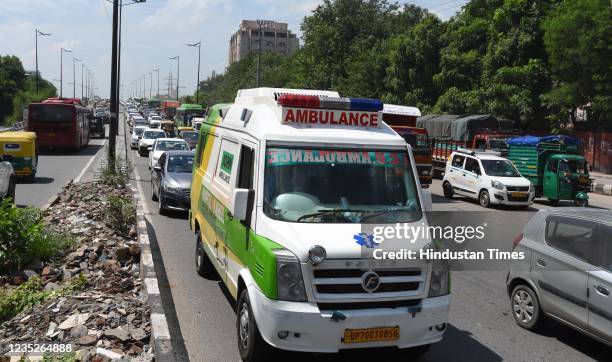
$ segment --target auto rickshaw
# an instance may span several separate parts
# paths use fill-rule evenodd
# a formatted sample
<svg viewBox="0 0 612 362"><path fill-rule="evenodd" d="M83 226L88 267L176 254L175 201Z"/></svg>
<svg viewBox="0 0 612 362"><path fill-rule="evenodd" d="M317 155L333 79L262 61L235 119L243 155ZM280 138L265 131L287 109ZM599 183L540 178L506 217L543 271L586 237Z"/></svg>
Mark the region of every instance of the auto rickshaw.
<svg viewBox="0 0 612 362"><path fill-rule="evenodd" d="M515 165L522 175L531 181L536 193L536 197L546 197L550 203L555 204L562 200L571 200L578 206L588 206L588 194L592 189L592 184L588 171L588 165L586 160L581 154L580 143L577 139L566 136L549 136L543 137L526 136L514 138L508 141L509 153L508 157Z"/></svg>
<svg viewBox="0 0 612 362"><path fill-rule="evenodd" d="M32 132L18 131L12 132L0 132L0 156L7 155L11 155L10 160L16 176L24 178L29 181L34 181L38 163L38 148L37 144L36 133Z"/></svg>
<svg viewBox="0 0 612 362"><path fill-rule="evenodd" d="M196 130L192 127L183 126L181 127L177 127L177 136L181 137L180 136L183 131L194 131Z"/></svg>
<svg viewBox="0 0 612 362"><path fill-rule="evenodd" d="M175 124L173 121L165 120L163 121L161 121L160 126L161 129L165 131L166 135L169 137L175 137L176 134L175 129Z"/></svg>

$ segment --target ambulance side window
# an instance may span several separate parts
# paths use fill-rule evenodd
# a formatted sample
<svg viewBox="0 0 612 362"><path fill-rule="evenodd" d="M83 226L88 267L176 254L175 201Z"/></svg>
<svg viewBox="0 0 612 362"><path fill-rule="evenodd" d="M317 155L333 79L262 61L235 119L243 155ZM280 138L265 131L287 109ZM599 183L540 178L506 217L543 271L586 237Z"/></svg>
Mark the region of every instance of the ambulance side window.
<svg viewBox="0 0 612 362"><path fill-rule="evenodd" d="M251 190L249 194L247 210L251 210L247 214L247 219L241 222L245 226L250 228L251 222L251 215L252 213L255 195L254 188L254 170L255 150L252 148L242 144L240 151L240 158L238 172L237 188L239 188Z"/></svg>
<svg viewBox="0 0 612 362"><path fill-rule="evenodd" d="M203 135L202 132L199 136L198 143L195 149L200 151L197 153L195 163L196 163L196 167L199 167L201 163L204 150L208 136L208 133L204 133Z"/></svg>

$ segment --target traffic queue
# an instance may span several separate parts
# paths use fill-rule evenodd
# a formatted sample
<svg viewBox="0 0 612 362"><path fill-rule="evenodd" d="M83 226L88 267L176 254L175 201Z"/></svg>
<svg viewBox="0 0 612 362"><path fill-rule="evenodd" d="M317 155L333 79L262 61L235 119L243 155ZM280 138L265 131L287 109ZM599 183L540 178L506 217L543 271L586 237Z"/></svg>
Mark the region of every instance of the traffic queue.
<svg viewBox="0 0 612 362"><path fill-rule="evenodd" d="M448 324L450 301L450 269L441 260L393 261L372 259L372 251L380 246L368 232L368 224L391 225L400 223L415 227L427 225L427 213L432 207L432 195L423 185L423 172L404 134L413 131L401 121L401 116L418 117L420 113L412 107L385 105L379 100L340 97L337 92L296 89L259 88L239 90L233 104L212 105L199 121L197 134L193 128L163 127L149 114L128 110L125 117L132 128L131 145L141 157L148 156L148 166L151 171L151 199L158 202L160 215L172 210L187 211L194 244L196 273L207 278L218 274L236 304L236 333L240 356L246 361L257 360L271 348L308 352L337 352L343 349L396 346L412 356L426 353L430 346L442 339ZM536 329L546 317L555 319L612 346L612 324L606 316L612 305L605 297L612 288L612 247L603 240L612 228L612 221L603 216L605 211L569 211L539 214L513 242L513 249L540 256L533 266L514 261L506 281L514 319L521 328ZM590 181L586 161L579 154L578 141L565 136L545 137L528 136L509 139L507 159L499 151L457 147L449 154L443 173L442 188L444 197L462 196L475 198L484 208L498 204L527 209L538 197L546 197L552 202L571 200L580 206L587 206ZM578 287L543 273L546 263L563 263L565 254L583 259L587 264L575 264L570 272L579 274L598 269L593 295L585 300L598 324L590 325L588 319L576 321L574 311L558 301L581 293ZM429 235L409 245L414 250L439 247ZM583 243L578 250L567 245L577 238ZM564 230L577 230L574 238ZM135 123L146 116L148 124Z"/></svg>

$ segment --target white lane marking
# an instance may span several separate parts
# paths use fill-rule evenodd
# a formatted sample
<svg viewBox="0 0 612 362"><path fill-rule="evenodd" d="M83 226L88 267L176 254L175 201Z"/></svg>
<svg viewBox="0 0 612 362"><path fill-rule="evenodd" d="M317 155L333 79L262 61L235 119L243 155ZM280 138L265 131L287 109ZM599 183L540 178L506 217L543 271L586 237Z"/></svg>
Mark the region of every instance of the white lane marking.
<svg viewBox="0 0 612 362"><path fill-rule="evenodd" d="M104 140L103 144L102 142L102 147L93 155L85 166L74 180L75 183L79 183L81 179L89 168L98 155L101 150L103 150L106 143L106 140Z"/></svg>
<svg viewBox="0 0 612 362"><path fill-rule="evenodd" d="M146 290L148 294L160 294L157 278L145 278Z"/></svg>
<svg viewBox="0 0 612 362"><path fill-rule="evenodd" d="M170 335L165 315L161 314L150 314L154 338L157 339L170 339Z"/></svg>

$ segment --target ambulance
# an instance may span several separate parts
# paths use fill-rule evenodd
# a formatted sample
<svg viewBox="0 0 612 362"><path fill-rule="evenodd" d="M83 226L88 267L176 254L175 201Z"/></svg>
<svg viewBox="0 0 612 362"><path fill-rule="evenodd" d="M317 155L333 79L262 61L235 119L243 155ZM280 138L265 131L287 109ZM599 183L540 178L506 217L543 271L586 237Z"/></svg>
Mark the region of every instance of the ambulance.
<svg viewBox="0 0 612 362"><path fill-rule="evenodd" d="M382 121L383 102L377 100L339 97L338 92L294 89L258 88L239 90L233 104L213 106L201 127L194 163L191 197L190 227L194 233L196 269L201 276L212 277L218 274L237 303L237 334L239 353L244 361L261 360L273 348L293 351L334 353L346 349L395 346L412 355L426 352L430 345L441 340L447 325L450 300L449 273L442 263L423 261L413 262L407 267L397 261L373 258L371 251L380 246L372 232L372 226L427 225L425 211L431 208L431 193L421 189L411 149L400 136ZM420 249L432 243L424 238L402 244L404 248Z"/></svg>

